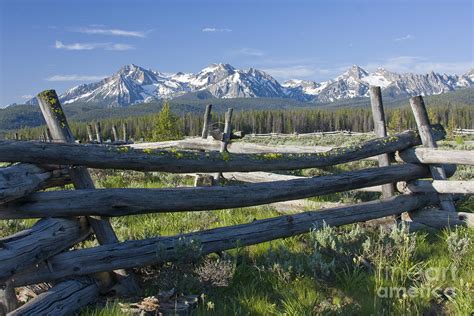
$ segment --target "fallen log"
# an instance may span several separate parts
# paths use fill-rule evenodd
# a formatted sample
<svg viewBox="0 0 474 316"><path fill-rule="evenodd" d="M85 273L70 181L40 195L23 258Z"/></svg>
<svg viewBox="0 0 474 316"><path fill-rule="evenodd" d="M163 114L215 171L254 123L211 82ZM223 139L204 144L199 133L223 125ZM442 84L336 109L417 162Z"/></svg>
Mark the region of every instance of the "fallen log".
<svg viewBox="0 0 474 316"><path fill-rule="evenodd" d="M417 209L437 201L436 195L402 195L387 199L362 203L354 205L282 216L254 221L250 223L219 228L169 237L160 237L142 240L130 241L71 251L59 254L49 259L50 268L44 265L39 265L32 270L12 277L12 282L17 286L48 281L71 276L83 275L115 269L136 267L178 260L193 260L207 254L292 236L308 232L312 229L320 229L323 225L338 226L374 219Z"/></svg>
<svg viewBox="0 0 474 316"><path fill-rule="evenodd" d="M35 165L22 163L3 168L0 168L0 204L20 198L38 190L53 186L67 183L67 173L65 169L51 170L47 170Z"/></svg>
<svg viewBox="0 0 474 316"><path fill-rule="evenodd" d="M30 228L10 236L0 239L0 283L6 280L10 276L52 256L62 251L83 240L89 235L90 231L89 226L85 220L73 219L55 219L48 218L39 221Z"/></svg>
<svg viewBox="0 0 474 316"><path fill-rule="evenodd" d="M385 153L398 151L422 143L416 133L412 131L407 131L390 137L378 138L359 145L331 150L325 153L303 154L245 154L168 151L134 150L127 147L119 147L62 143L51 143L0 141L0 161L13 162L57 163L83 166L106 169L126 169L142 171L159 171L180 173L199 172L239 172L260 171L287 170L324 167L362 159ZM438 128L435 133L439 139L444 136L444 132Z"/></svg>
<svg viewBox="0 0 474 316"><path fill-rule="evenodd" d="M404 164L346 172L340 174L309 178L229 186L202 187L192 188L187 187L164 189L113 189L56 191L35 193L18 202L13 202L0 206L0 219L12 219L23 218L77 216L82 215L117 216L131 215L155 212L197 211L236 208L311 197L400 181L407 181L428 176L429 172L427 166L411 164Z"/></svg>
<svg viewBox="0 0 474 316"><path fill-rule="evenodd" d="M399 158L403 161L412 163L435 164L457 164L474 165L474 151L458 150L445 150L426 148L409 148L398 153Z"/></svg>
<svg viewBox="0 0 474 316"><path fill-rule="evenodd" d="M64 281L56 285L49 290L42 293L21 307L8 314L8 316L15 316L20 315L24 316L29 315L33 316L40 315L68 315L72 314L79 309L87 305L96 301L99 295L99 288L94 281L88 278L85 278L77 280L70 280Z"/></svg>
<svg viewBox="0 0 474 316"><path fill-rule="evenodd" d="M474 181L457 181L435 180L415 180L408 182L401 182L397 183L397 187L399 192L412 193L431 193L454 194L474 194Z"/></svg>

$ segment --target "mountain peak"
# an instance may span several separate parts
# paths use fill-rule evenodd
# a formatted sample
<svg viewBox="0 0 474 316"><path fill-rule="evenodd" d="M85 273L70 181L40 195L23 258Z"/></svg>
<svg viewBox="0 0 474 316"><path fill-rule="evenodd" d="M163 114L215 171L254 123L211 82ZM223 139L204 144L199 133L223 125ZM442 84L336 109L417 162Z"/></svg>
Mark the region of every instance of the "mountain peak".
<svg viewBox="0 0 474 316"><path fill-rule="evenodd" d="M246 70L237 69L226 63L214 63L196 73L187 73L179 72L174 74L162 73L151 70L147 70L135 64L124 65L113 75L95 83L82 84L68 90L60 96L60 101L66 104L72 103L99 104L107 107L124 106L144 102L150 102L160 99L173 98L191 92L204 92L217 98L241 98L266 97L289 98L307 102L330 102L341 99L347 99L359 97L367 97L369 93L369 86L380 86L386 95L394 97L437 94L461 88L474 86L474 68L462 76L442 75L433 72L426 74L398 74L379 67L375 72L369 73L356 64L352 66L336 79L318 83L313 81L293 79L281 84L269 74L256 68L250 68ZM36 98L26 102L34 105Z"/></svg>

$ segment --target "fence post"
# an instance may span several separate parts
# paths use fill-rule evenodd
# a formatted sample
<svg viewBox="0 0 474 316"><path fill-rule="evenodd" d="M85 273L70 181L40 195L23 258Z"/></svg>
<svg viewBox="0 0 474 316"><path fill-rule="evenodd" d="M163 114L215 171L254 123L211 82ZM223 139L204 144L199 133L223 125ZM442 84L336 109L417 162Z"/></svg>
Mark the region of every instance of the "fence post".
<svg viewBox="0 0 474 316"><path fill-rule="evenodd" d="M422 96L416 96L411 98L410 99L410 105L412 109L418 129L422 143L424 147L436 149L437 145L433 137L430 124L428 115ZM443 210L450 212L455 212L456 210L453 201L452 196L447 194L440 194L439 197L441 206ZM429 165L432 176L434 180L446 180L447 178L444 169L442 165Z"/></svg>
<svg viewBox="0 0 474 316"><path fill-rule="evenodd" d="M100 122L96 122L95 124L96 138L97 142L101 144L102 142L101 129Z"/></svg>
<svg viewBox="0 0 474 316"><path fill-rule="evenodd" d="M116 126L114 123L112 126L113 141L116 142L120 141L119 140L119 139Z"/></svg>
<svg viewBox="0 0 474 316"><path fill-rule="evenodd" d="M232 130L231 126L231 122L233 110L232 108L228 108L228 109L225 115L225 125L223 133L223 139L222 139L220 152L227 152L227 145L231 138L231 134Z"/></svg>
<svg viewBox="0 0 474 316"><path fill-rule="evenodd" d="M88 124L87 125L86 129L87 129L88 138L89 142L93 143L94 141L92 129L92 125Z"/></svg>
<svg viewBox="0 0 474 316"><path fill-rule="evenodd" d="M225 123L224 130L222 136L220 151L222 153L228 152L227 147L229 141L230 141L232 129L231 128L231 122L233 110L232 108L228 108L227 112L225 114ZM220 172L215 174L214 178L215 182L215 184L218 184L220 180L223 176L222 172Z"/></svg>
<svg viewBox="0 0 474 316"><path fill-rule="evenodd" d="M68 143L74 143L75 139L69 126L65 115L62 109L58 96L54 90L47 90L38 94L37 98L45 120L51 132L54 141ZM88 217L88 220L100 244L106 244L117 243L118 239L107 217ZM87 169L83 167L76 167L69 170L72 181L76 189L94 189L95 185ZM133 280L129 280L128 284L129 290L137 290L138 288ZM124 275L126 271L118 271L119 274ZM96 133L100 135L100 125Z"/></svg>
<svg viewBox="0 0 474 316"><path fill-rule="evenodd" d="M125 122L122 123L123 140L126 144L127 142L127 123Z"/></svg>
<svg viewBox="0 0 474 316"><path fill-rule="evenodd" d="M202 137L203 139L207 139L208 135L208 133L211 117L212 104L208 104L206 107L204 117L203 128L202 133Z"/></svg>
<svg viewBox="0 0 474 316"><path fill-rule="evenodd" d="M386 137L387 135L386 125L383 105L381 92L381 88L377 86L370 86L370 94L371 106L374 124L374 130L377 137ZM395 191L394 184L386 184L382 186L382 194L383 198L388 198L395 195ZM377 155L379 167L390 166L390 158L389 154Z"/></svg>

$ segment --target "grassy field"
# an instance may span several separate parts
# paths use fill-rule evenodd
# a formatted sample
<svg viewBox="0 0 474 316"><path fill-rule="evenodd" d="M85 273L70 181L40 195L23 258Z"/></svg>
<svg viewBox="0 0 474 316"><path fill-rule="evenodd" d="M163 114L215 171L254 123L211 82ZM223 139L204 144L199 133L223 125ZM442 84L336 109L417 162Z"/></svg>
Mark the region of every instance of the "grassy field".
<svg viewBox="0 0 474 316"><path fill-rule="evenodd" d="M389 232L377 228L353 224L338 228L327 227L298 236L231 250L207 256L194 263L175 262L135 270L143 279L144 296L151 296L172 289L183 295L198 294L199 306L193 311L194 315L326 315L340 314L351 315L415 315L424 314L471 315L474 311L474 230L463 228L411 233L403 226ZM175 234L250 222L254 220L282 215L270 206L262 206L216 211L157 214L112 218L112 224L120 240L137 239ZM93 171L93 176L98 186L103 188L124 187L160 188L192 185L193 178L160 173L143 173L128 171ZM360 141L361 137L324 136L324 141L320 138L307 139L295 138L256 140L265 143L341 146ZM129 315L120 308L127 300L110 298L82 311L81 315ZM317 202L354 203L378 198L378 194L352 191L313 198ZM318 175L372 166L375 162L361 161L323 169L309 169L297 174ZM30 226L34 221L0 221L0 236L5 236ZM442 147L471 150L470 139L458 139L443 143ZM468 180L473 178L474 168L460 166L454 178ZM473 197L461 200L457 206L459 211L474 212L474 201ZM93 239L81 243L80 247L97 245Z"/></svg>

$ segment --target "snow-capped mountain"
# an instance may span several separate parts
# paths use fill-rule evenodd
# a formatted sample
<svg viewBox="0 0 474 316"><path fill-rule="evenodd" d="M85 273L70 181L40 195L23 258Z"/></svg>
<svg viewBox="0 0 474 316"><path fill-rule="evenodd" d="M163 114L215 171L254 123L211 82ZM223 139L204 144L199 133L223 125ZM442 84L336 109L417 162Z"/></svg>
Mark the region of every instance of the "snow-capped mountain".
<svg viewBox="0 0 474 316"><path fill-rule="evenodd" d="M317 82L297 79L289 80L281 84L270 75L262 71L252 68L245 70L237 69L228 64L212 64L195 74L178 72L174 74L168 74L146 69L132 64L120 68L118 72L98 82L80 85L70 89L60 95L60 100L65 104L73 103L98 104L109 107L124 106L139 103L173 98L190 92L205 91L217 98L237 98L272 97L296 99L301 101L318 102L332 102L338 100L359 97L368 97L370 84L382 87L384 95L395 97L438 94L464 87L474 87L474 69L461 76L434 73L424 74L415 74L411 73L399 74L380 68L370 73L358 66L353 66L336 78L323 82ZM27 103L35 103L37 99L32 99Z"/></svg>
<svg viewBox="0 0 474 316"><path fill-rule="evenodd" d="M415 74L411 73L399 74L380 68L370 74L359 66L353 66L341 75L332 80L326 82L318 83L310 81L292 80L287 81L282 85L294 91L298 90L308 95L311 95L314 102L332 102L341 99L345 99L357 97L369 97L369 87L372 85L381 87L383 92L386 96L396 97L439 94L461 88L474 86L474 69L461 76L454 75L440 74L432 72L428 74Z"/></svg>

